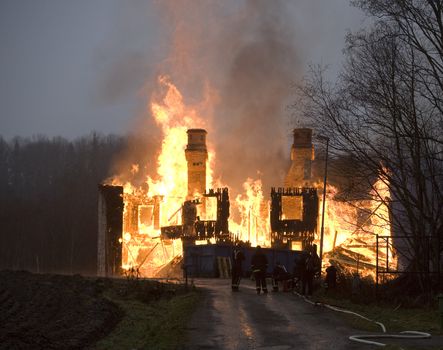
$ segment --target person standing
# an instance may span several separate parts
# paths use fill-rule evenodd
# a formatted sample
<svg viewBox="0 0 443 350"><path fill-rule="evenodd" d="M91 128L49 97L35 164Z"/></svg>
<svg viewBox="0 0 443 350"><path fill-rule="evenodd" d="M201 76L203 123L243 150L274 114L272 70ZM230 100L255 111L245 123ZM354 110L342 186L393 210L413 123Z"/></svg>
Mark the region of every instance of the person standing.
<svg viewBox="0 0 443 350"><path fill-rule="evenodd" d="M314 276L320 272L321 266L320 259L316 251L316 245L312 245L314 246L308 248L307 256L305 262L305 270L303 274L302 281L302 293L303 295L307 293L308 296L312 296L313 288L313 282Z"/></svg>
<svg viewBox="0 0 443 350"><path fill-rule="evenodd" d="M256 288L257 294L260 294L261 290L265 293L267 293L266 274L268 263L267 259L260 246L257 246L254 254L251 261L252 269L256 282Z"/></svg>
<svg viewBox="0 0 443 350"><path fill-rule="evenodd" d="M231 271L232 281L232 291L239 291L240 279L241 281L242 273L242 266L243 262L245 259L245 257L243 253L240 248L240 245L237 243L234 248L232 255L232 267Z"/></svg>
<svg viewBox="0 0 443 350"><path fill-rule="evenodd" d="M293 284L293 291L297 291L302 292L303 283L303 279L305 271L306 265L307 251L303 251L295 258L294 263Z"/></svg>
<svg viewBox="0 0 443 350"><path fill-rule="evenodd" d="M279 290L278 286L279 282L281 282L283 286L283 291L287 291L288 289L288 281L291 277L286 268L282 263L278 261L273 271L273 278L272 282L273 286L273 291L277 292Z"/></svg>
<svg viewBox="0 0 443 350"><path fill-rule="evenodd" d="M331 263L331 265L327 268L326 269L326 276L325 281L326 287L326 291L337 288L336 287L337 271L337 270L335 266Z"/></svg>

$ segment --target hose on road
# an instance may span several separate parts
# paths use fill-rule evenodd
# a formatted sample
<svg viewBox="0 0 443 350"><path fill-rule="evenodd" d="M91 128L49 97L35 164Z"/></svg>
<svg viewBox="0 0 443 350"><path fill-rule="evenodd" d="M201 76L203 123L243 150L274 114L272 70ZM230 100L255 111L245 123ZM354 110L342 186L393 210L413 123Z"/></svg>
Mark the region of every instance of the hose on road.
<svg viewBox="0 0 443 350"><path fill-rule="evenodd" d="M349 339L356 342L384 347L387 344L371 340L365 340L372 338L380 338L403 339L419 339L430 338L431 334L423 332L415 331L404 331L399 334L386 334L386 328L383 323L375 321L355 312L345 309L319 302L315 302L296 292L293 293L297 295L302 298L307 302L315 306L322 306L337 312L340 312L354 315L361 318L379 325L383 333L375 334L363 334L353 335L349 336Z"/></svg>

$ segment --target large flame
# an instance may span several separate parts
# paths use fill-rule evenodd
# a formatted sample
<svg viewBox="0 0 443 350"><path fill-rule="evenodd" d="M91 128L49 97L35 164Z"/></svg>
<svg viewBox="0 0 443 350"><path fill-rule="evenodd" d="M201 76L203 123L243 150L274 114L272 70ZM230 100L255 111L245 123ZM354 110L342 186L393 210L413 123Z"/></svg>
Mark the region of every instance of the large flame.
<svg viewBox="0 0 443 350"><path fill-rule="evenodd" d="M159 271L178 260L184 251L180 239L170 240L162 240L160 227L182 224L182 206L188 195L187 176L187 162L185 156L188 129L198 128L209 129L208 120L198 115L197 109L187 106L180 91L167 77L161 76L158 81L161 93L152 97L149 108L163 136L156 166L147 177L144 188L138 188L130 183L124 183L124 221L122 243L123 268L131 272L136 272L149 277L158 275ZM390 236L389 213L385 199L389 197L389 190L385 181L381 179L374 186L373 199L352 203L342 202L334 199L338 189L328 184L326 196L323 252L340 252L340 254L326 254L347 268L357 270L366 274L372 274L376 259L375 236ZM247 178L243 185L244 192L238 195L231 203L231 208L239 212L239 220L229 219L229 226L232 238L248 242L252 245L270 246L269 201L265 199L261 180ZM206 177L207 189L215 187L224 187L220 180L213 180L215 160L215 153L209 141ZM378 263L394 264L392 248L382 243ZM203 211L205 218L212 219L216 217L216 203L208 198L202 202L205 207ZM137 173L140 167L135 164L130 171ZM362 212L367 214L365 220L360 218ZM322 213L319 209L319 229ZM319 243L318 231L315 243ZM322 208L321 197L318 208ZM195 197L203 195L196 192ZM112 181L116 186L119 181ZM159 218L157 223L155 217Z"/></svg>
<svg viewBox="0 0 443 350"><path fill-rule="evenodd" d="M157 123L161 128L163 135L162 147L157 162L157 170L158 180L154 181L150 176L147 180L149 188L148 196L161 195L165 196L165 201L162 207L167 213L175 208L170 206L176 205L175 210L180 207L187 195L187 180L185 175L187 171L187 164L184 152L187 142L187 137L186 133L187 129L196 127L205 128L205 123L196 114L195 110L188 108L184 105L183 98L178 89L165 77L160 77L159 82L162 87L166 88L166 94L161 101L154 100L151 104L151 111L154 118ZM213 180L208 178L210 184ZM167 224L167 222L162 222L162 224Z"/></svg>
<svg viewBox="0 0 443 350"><path fill-rule="evenodd" d="M151 99L150 110L163 135L163 139L157 161L157 167L153 173L147 177L146 182L148 191L138 188L129 183L124 184L124 203L125 201L123 236L122 240L123 250L123 268L129 271L136 271L145 276L154 276L167 264L182 254L182 245L180 240L173 240L166 242L160 238L160 227L175 225L181 225L181 210L183 203L187 198L187 164L184 152L187 144L187 130L191 128L208 128L205 120L198 115L195 109L185 105L182 95L175 85L166 77L161 76L158 81L163 95ZM231 206L237 206L242 218L238 224L230 219L231 231L241 240L250 241L253 246L258 244L269 245L268 234L269 230L268 203L264 198L260 180L247 179L244 184L245 194L237 197L235 202L231 202ZM152 218L156 215L155 210L159 210L160 223L138 221L136 225L132 224L135 208L144 208ZM214 184L213 178L215 159L215 153L209 142L206 178L207 188L212 188ZM209 198L203 202L206 207L203 211L205 218L215 218L217 208L215 203ZM138 171L139 165L132 165L132 171ZM217 181L217 187L225 187L221 182ZM112 184L119 184L115 180ZM202 194L195 193L197 197Z"/></svg>
<svg viewBox="0 0 443 350"><path fill-rule="evenodd" d="M235 238L242 241L251 243L252 247L257 245L266 246L270 246L270 239L269 234L270 230L269 213L269 202L265 200L262 188L262 184L261 180L254 180L249 177L243 185L244 193L237 196L234 204L240 212L240 222L238 223L231 219L229 223L231 230L235 234Z"/></svg>
<svg viewBox="0 0 443 350"><path fill-rule="evenodd" d="M180 92L170 81L167 77L161 76L159 80L159 85L164 94L158 98L153 98L150 105L151 112L163 135L163 139L160 152L157 159L157 167L153 175L147 177L146 182L148 189L147 193L128 184L124 186L125 202L125 210L126 212L137 195L147 198L150 203L151 211L148 215L152 218L157 215L160 219L159 224L151 221L149 225L138 222L138 229L130 226L127 213L124 220L123 255L123 268L129 270L136 269L144 276L154 276L162 267L175 258L182 255L182 245L180 240L173 240L166 242L160 239L160 227L181 224L181 207L187 195L187 164L184 152L187 142L187 129L194 127L205 127L204 121L198 117L194 109L187 107L183 101L183 97ZM208 172L208 183L212 182L212 172ZM158 209L160 213L153 213Z"/></svg>
<svg viewBox="0 0 443 350"><path fill-rule="evenodd" d="M387 182L384 178L379 178L374 185L371 194L371 199L355 202L340 202L333 199L338 190L332 186L327 187L325 219L324 252L332 252L325 256L339 264L351 273L357 272L364 276L375 277L375 267L377 263L377 249L378 247L378 264L380 271L384 269L395 269L396 261L395 253L392 245L391 234L391 229L389 211L389 203L390 193ZM377 248L377 236L379 237Z"/></svg>

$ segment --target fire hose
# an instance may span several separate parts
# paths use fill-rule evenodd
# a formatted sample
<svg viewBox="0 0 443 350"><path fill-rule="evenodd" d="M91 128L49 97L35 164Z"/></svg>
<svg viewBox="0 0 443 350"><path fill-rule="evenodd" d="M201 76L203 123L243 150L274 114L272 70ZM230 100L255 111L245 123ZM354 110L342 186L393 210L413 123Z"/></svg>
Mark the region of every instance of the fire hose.
<svg viewBox="0 0 443 350"><path fill-rule="evenodd" d="M302 298L307 302L315 306L322 306L337 312L340 312L354 315L363 319L374 323L380 326L383 333L375 334L361 334L353 335L349 336L349 340L361 343L374 345L383 347L387 344L371 340L365 340L372 338L380 338L403 339L419 339L430 338L431 334L423 332L415 331L404 331L397 334L392 334L386 333L386 328L383 323L375 321L355 312L330 305L324 303L316 302L310 300L304 296L296 292L293 293L297 295Z"/></svg>

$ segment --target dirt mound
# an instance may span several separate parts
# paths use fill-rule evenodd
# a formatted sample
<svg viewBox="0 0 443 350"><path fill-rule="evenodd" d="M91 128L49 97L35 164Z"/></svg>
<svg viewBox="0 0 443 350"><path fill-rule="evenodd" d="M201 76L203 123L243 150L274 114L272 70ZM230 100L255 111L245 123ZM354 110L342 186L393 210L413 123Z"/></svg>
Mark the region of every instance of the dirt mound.
<svg viewBox="0 0 443 350"><path fill-rule="evenodd" d="M75 349L87 347L110 332L122 317L122 313L116 305L101 296L105 281L98 279L91 279L80 276L46 275L38 275L22 271L0 271L0 349Z"/></svg>

